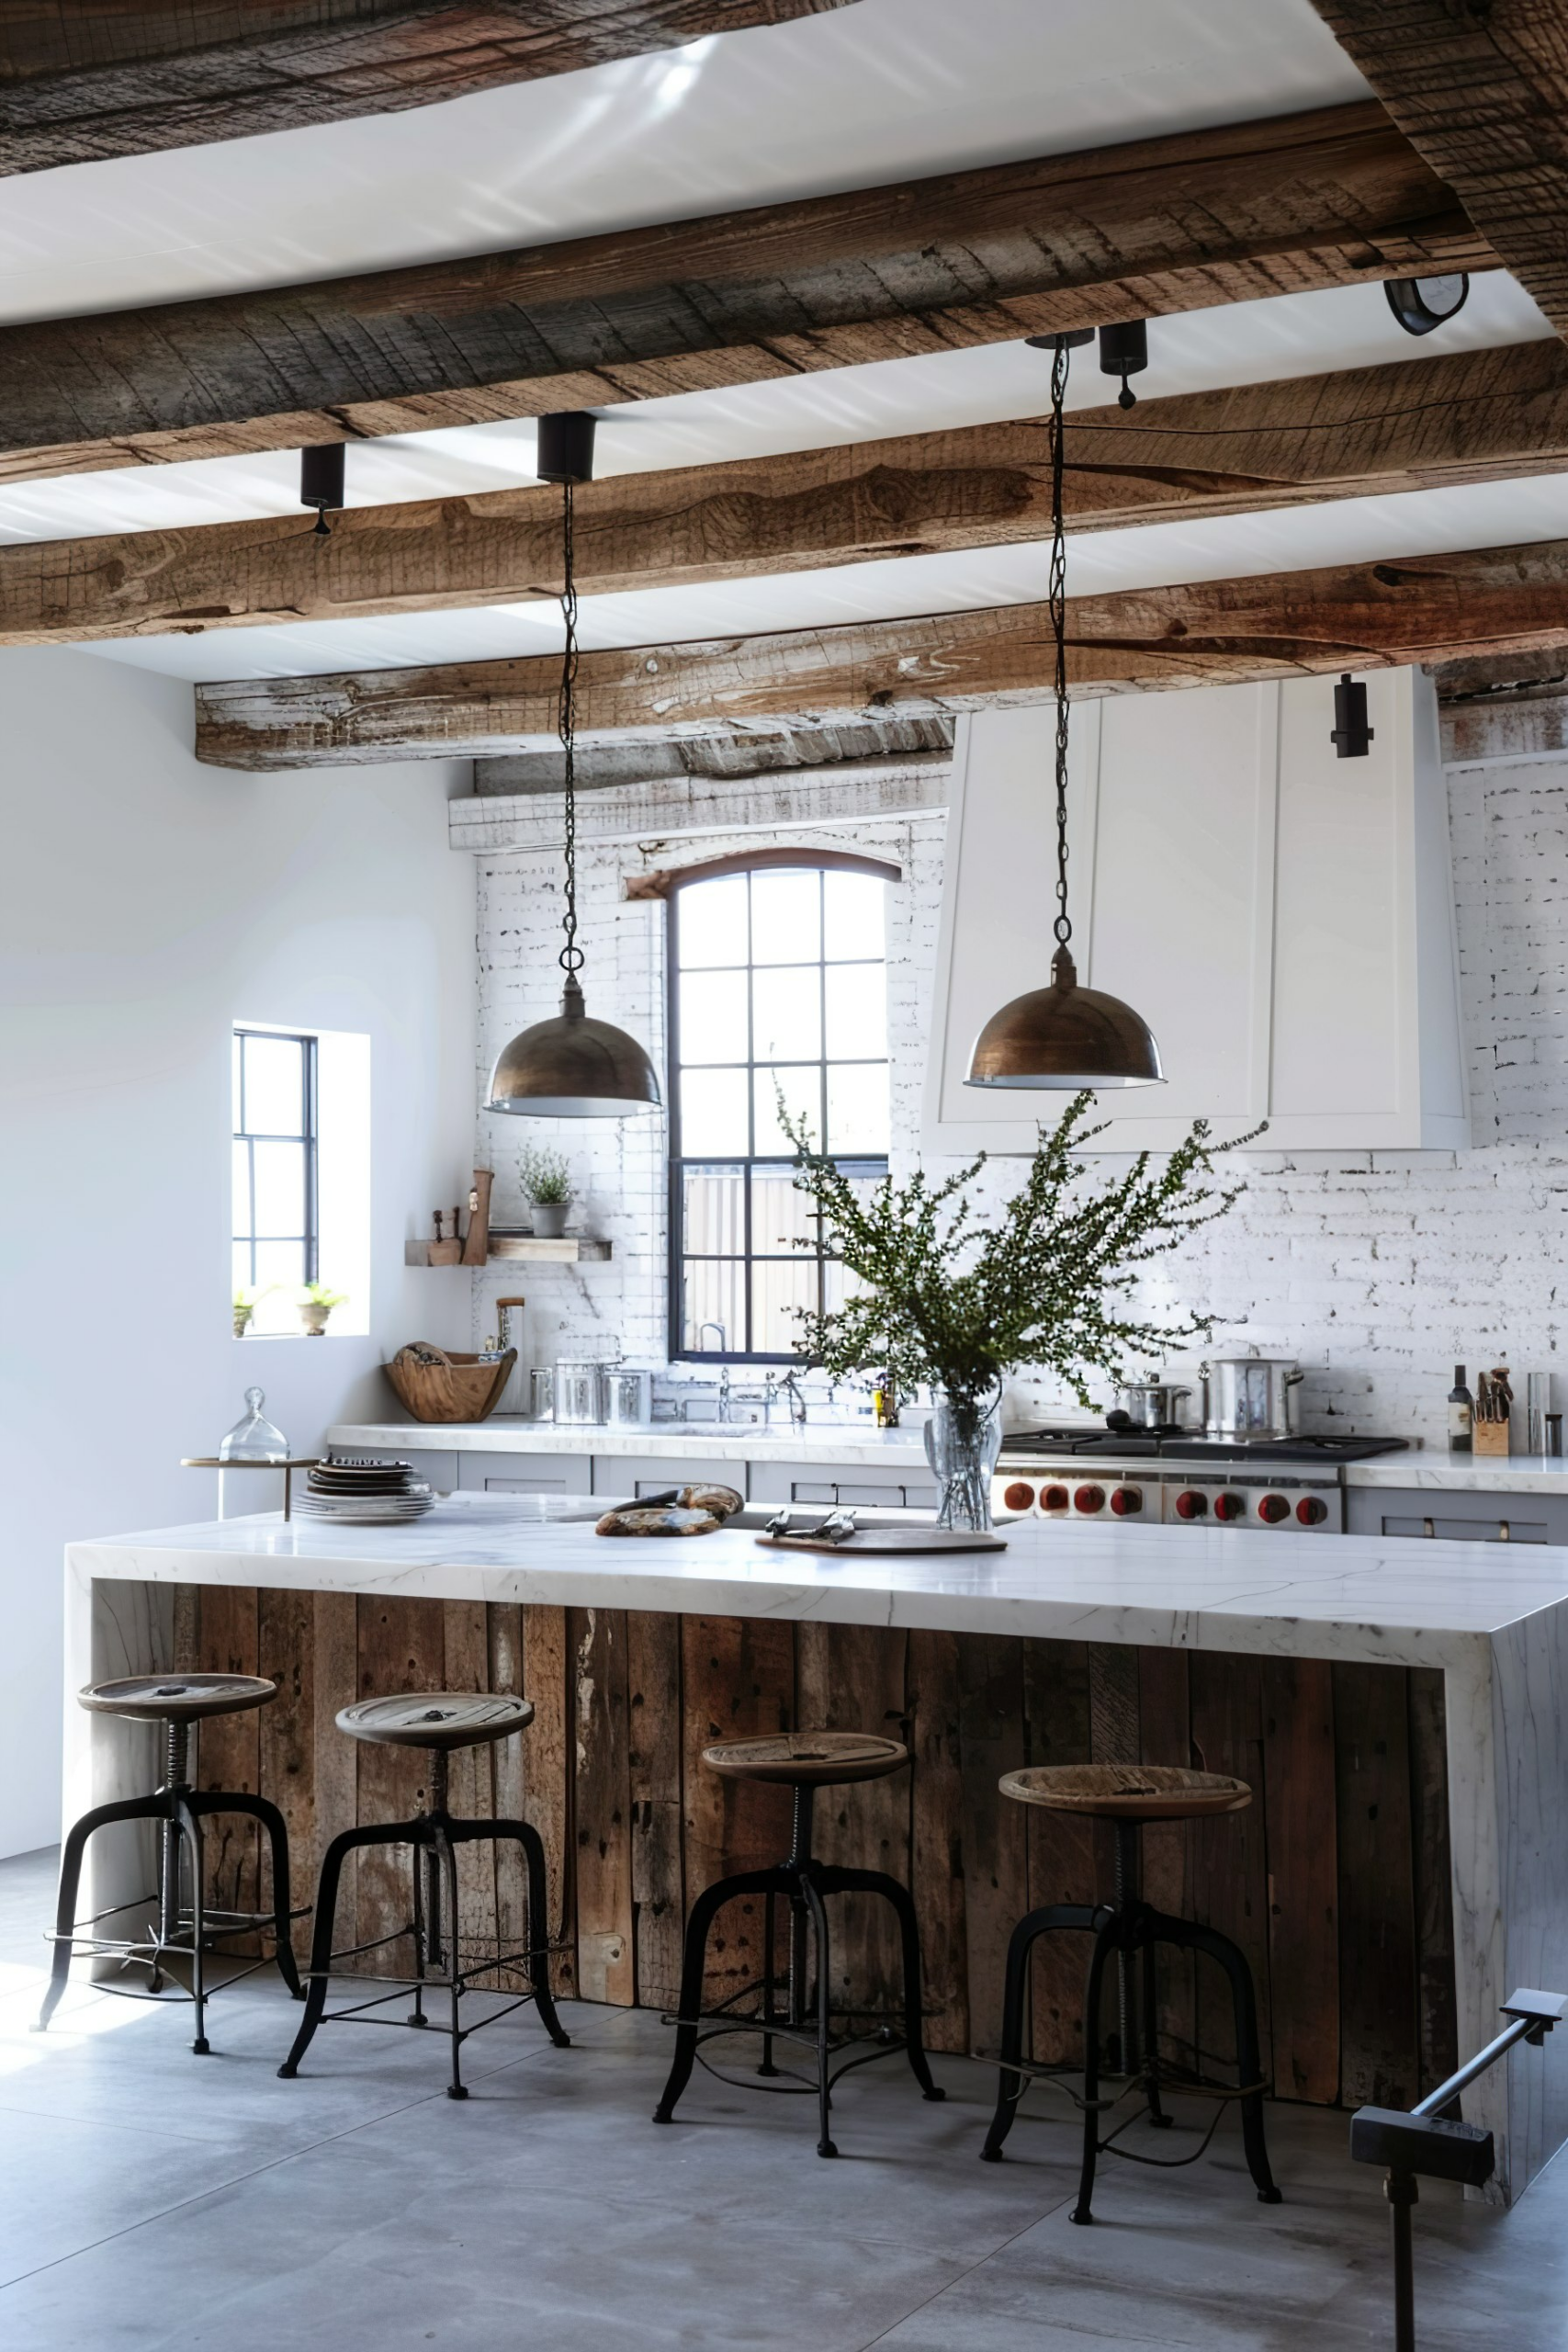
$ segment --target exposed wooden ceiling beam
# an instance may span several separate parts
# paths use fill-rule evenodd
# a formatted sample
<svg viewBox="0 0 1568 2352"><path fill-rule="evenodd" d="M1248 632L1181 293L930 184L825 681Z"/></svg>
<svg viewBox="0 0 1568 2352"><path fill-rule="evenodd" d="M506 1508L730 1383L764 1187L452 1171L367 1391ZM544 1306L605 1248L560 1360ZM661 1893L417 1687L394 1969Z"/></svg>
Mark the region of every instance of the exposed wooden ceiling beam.
<svg viewBox="0 0 1568 2352"><path fill-rule="evenodd" d="M1558 329L1568 335L1568 32L1561 0L1314 0L1314 6L1409 138L1466 207L1471 218Z"/></svg>
<svg viewBox="0 0 1568 2352"><path fill-rule="evenodd" d="M1531 651L1464 658L1432 668L1439 704L1445 759L1454 762L1559 755L1568 745L1568 629L1566 626L1559 641Z"/></svg>
<svg viewBox="0 0 1568 2352"><path fill-rule="evenodd" d="M1556 643L1568 634L1568 542L1559 542L1110 594L1069 604L1069 676L1076 695L1213 684L1452 660L1463 653ZM1052 662L1048 609L1034 605L724 640L589 652L579 667L579 720L582 737L772 730L787 718L816 728L1049 699ZM494 757L527 748L555 729L559 660L548 656L421 669L214 684L197 688L197 756L214 764L261 770L446 756Z"/></svg>
<svg viewBox="0 0 1568 2352"><path fill-rule="evenodd" d="M131 0L97 0L90 6L42 0L0 11L0 174L22 173L404 110L508 84L544 78L683 44L712 34L783 22L849 6L852 0L269 0L263 9L241 0L170 1L146 7Z"/></svg>
<svg viewBox="0 0 1568 2352"><path fill-rule="evenodd" d="M640 399L1425 269L1488 266L1495 260L1450 196L1374 102L956 174L508 253L112 314L36 322L0 328L0 479L230 454Z"/></svg>
<svg viewBox="0 0 1568 2352"><path fill-rule="evenodd" d="M637 786L672 777L738 780L781 773L948 756L953 745L953 722L950 718L920 717L815 729L795 727L775 732L675 738L651 741L619 739L583 746L574 761L574 783L579 791ZM564 787L564 753L558 747L476 763L474 797L559 797Z"/></svg>
<svg viewBox="0 0 1568 2352"><path fill-rule="evenodd" d="M1568 350L1545 339L1512 347L1423 358L1303 379L1074 413L1066 437L1069 528L1100 529L1556 471L1568 468ZM559 492L540 487L344 512L324 540L297 517L0 547L0 645L71 641L492 605L555 594L559 580ZM718 465L608 478L576 492L577 580L582 594L612 594L1037 540L1050 532L1049 424L1029 420Z"/></svg>

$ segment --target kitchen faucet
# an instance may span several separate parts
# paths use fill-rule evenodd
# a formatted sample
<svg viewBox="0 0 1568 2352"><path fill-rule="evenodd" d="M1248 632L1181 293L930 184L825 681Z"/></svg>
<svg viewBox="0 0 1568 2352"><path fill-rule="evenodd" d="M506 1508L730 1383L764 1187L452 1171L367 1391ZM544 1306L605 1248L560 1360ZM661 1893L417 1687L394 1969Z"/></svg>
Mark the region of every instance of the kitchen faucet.
<svg viewBox="0 0 1568 2352"><path fill-rule="evenodd" d="M718 1425L728 1425L730 1419L730 1368L728 1363L720 1366L716 1419ZM728 1351L728 1339L726 1328L719 1320L704 1321L698 1328L698 1340L700 1349L704 1334L711 1329L718 1333L720 1351Z"/></svg>

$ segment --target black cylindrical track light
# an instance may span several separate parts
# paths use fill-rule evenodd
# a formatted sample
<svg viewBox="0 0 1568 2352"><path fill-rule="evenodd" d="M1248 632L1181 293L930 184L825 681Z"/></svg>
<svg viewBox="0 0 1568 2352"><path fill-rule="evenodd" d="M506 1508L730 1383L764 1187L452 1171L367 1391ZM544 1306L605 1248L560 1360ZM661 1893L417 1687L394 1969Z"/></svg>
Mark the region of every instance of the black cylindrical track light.
<svg viewBox="0 0 1568 2352"><path fill-rule="evenodd" d="M1336 724L1330 735L1339 758L1366 757L1375 731L1368 723L1368 690L1366 684L1347 673L1342 674L1334 690Z"/></svg>
<svg viewBox="0 0 1568 2352"><path fill-rule="evenodd" d="M325 536L331 531L326 517L329 512L342 511L344 503L344 443L308 447L300 451L300 504L317 509L316 534Z"/></svg>
<svg viewBox="0 0 1568 2352"><path fill-rule="evenodd" d="M1135 404L1136 396L1131 390L1126 379L1148 367L1146 322L1137 320L1122 323L1103 325L1099 329L1100 367L1101 373L1120 378L1122 389L1118 396L1118 404L1125 410Z"/></svg>
<svg viewBox="0 0 1568 2352"><path fill-rule="evenodd" d="M588 482L593 479L593 458L596 416L591 412L566 412L539 416L537 423L536 476L542 481L558 484Z"/></svg>

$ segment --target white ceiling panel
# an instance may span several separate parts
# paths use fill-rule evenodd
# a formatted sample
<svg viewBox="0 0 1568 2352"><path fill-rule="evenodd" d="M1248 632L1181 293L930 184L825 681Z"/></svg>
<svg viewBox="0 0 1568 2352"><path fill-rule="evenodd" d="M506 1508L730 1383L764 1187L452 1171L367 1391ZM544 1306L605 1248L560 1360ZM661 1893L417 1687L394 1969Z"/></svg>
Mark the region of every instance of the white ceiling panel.
<svg viewBox="0 0 1568 2352"><path fill-rule="evenodd" d="M1568 476L1548 476L1506 484L1475 485L1188 524L1168 524L1078 537L1068 544L1069 595L1568 537ZM579 636L588 649L697 639L999 605L1044 598L1049 548L1036 546L897 560L778 577L581 600ZM562 641L558 607L539 604L123 641L85 650L196 682L499 658L554 650Z"/></svg>
<svg viewBox="0 0 1568 2352"><path fill-rule="evenodd" d="M1367 88L1306 0L862 0L840 12L401 113L0 181L0 319L12 321L139 305L547 241L1043 153L1059 152L1363 97Z"/></svg>

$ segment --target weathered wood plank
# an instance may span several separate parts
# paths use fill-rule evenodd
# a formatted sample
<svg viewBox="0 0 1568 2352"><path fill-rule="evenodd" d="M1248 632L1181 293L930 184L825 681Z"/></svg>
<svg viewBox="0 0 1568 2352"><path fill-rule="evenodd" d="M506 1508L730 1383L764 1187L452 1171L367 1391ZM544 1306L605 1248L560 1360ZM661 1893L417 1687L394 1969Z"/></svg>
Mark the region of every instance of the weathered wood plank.
<svg viewBox="0 0 1568 2352"><path fill-rule="evenodd" d="M351 1593L319 1593L314 1596L315 1656L313 1660L312 1793L319 1862L332 1840L359 1821L357 1779L359 1745L336 1729L335 1714L359 1696L357 1601ZM355 1939L357 1913L357 1856L350 1854L340 1881L337 1942L345 1946ZM302 1898L315 1902L316 1886L313 1880Z"/></svg>
<svg viewBox="0 0 1568 2352"><path fill-rule="evenodd" d="M1341 2096L1345 2103L1405 2107L1416 2098L1419 2068L1410 1737L1405 1670L1398 1668L1341 1662L1333 1668L1339 1858L1340 1961L1343 2053Z"/></svg>
<svg viewBox="0 0 1568 2352"><path fill-rule="evenodd" d="M268 0L268 5L111 5L49 6L8 9L0 63L0 175L45 170L79 163L187 147L423 107L479 91L570 73L746 28L782 22L848 5L848 0Z"/></svg>
<svg viewBox="0 0 1568 2352"><path fill-rule="evenodd" d="M265 1588L258 1594L258 1670L278 1683L277 1697L257 1715L257 1787L281 1809L288 1837L292 1906L310 1904L321 1856L316 1824L315 1736L316 1596ZM267 1841L262 1840L262 1900L271 1902L274 1893ZM310 1920L299 1921L293 1936L301 1959L309 1950Z"/></svg>
<svg viewBox="0 0 1568 2352"><path fill-rule="evenodd" d="M835 1625L810 1629L821 1637L819 1675L808 1691L805 1669L807 1646L797 1648L797 1719L799 1728L861 1732L904 1741L908 1738L907 1634L888 1628ZM911 1793L908 1769L879 1780L819 1791L816 1800L813 1847L819 1859L831 1865L878 1871L910 1884ZM832 1961L830 2002L837 2014L897 2011L902 2006L902 1961L897 1922L890 1905L877 1898L852 1894L835 1899L829 1914Z"/></svg>
<svg viewBox="0 0 1568 2352"><path fill-rule="evenodd" d="M1192 1763L1189 1656L1186 1651L1148 1647L1139 1651L1140 1761L1188 1769ZM1172 1917L1194 1917L1187 1825L1156 1823L1143 1832L1143 1889L1145 1900ZM1189 2071L1194 2066L1196 2025L1194 1962L1190 1954L1168 1948L1157 1954L1157 2020L1163 2053Z"/></svg>
<svg viewBox="0 0 1568 2352"><path fill-rule="evenodd" d="M523 1816L538 1831L545 1852L550 1906L547 1940L555 1950L551 1964L551 1987L558 1997L576 1997L578 1986L572 1804L575 1747L573 1727L572 1668L565 1610L530 1605L523 1610L525 1692L535 1703L536 1716L522 1743Z"/></svg>
<svg viewBox="0 0 1568 2352"><path fill-rule="evenodd" d="M1568 351L1545 341L1300 379L1074 413L1067 442L1066 496L1068 530L1091 530L1555 471L1568 464ZM559 492L545 486L344 511L324 541L286 517L0 547L0 645L72 641L525 601L554 594L559 570ZM1049 423L1033 419L701 467L617 476L581 486L575 496L576 578L582 594L615 594L918 554L1032 542L1050 533ZM673 774L691 768L703 745L662 746ZM727 747L733 765L754 742ZM595 781L591 752L579 782ZM604 746L600 764L626 751Z"/></svg>
<svg viewBox="0 0 1568 2352"><path fill-rule="evenodd" d="M504 253L75 319L55 319L0 328L0 375L8 390L0 426L0 479L216 456L613 403L1412 271L1491 266L1493 258L1444 187L1374 105L1210 128L1073 156L1057 155Z"/></svg>
<svg viewBox="0 0 1568 2352"><path fill-rule="evenodd" d="M1439 1669L1410 1669L1406 1679L1410 1736L1410 1778L1414 1864L1413 1883L1417 1973L1418 2089L1422 2097L1453 2073L1459 2063L1444 1677Z"/></svg>
<svg viewBox="0 0 1568 2352"><path fill-rule="evenodd" d="M1568 542L1555 542L1135 591L1071 600L1068 608L1068 682L1074 697L1450 661L1467 650L1561 644L1568 635ZM993 703L1031 704L1050 699L1049 614L1043 605L1020 605L756 637L585 653L580 664L577 709L583 737L667 733L674 725L729 733L739 722L857 723L882 714L944 715ZM261 770L438 755L491 758L553 729L558 663L545 656L482 663L197 686L197 756L214 764Z"/></svg>
<svg viewBox="0 0 1568 2352"><path fill-rule="evenodd" d="M573 1803L578 1965L581 1997L630 2006L636 1998L635 1939L632 1905L630 1801L627 1756L628 1696L626 1611L572 1609L567 1616L573 1664L573 1700L576 1767Z"/></svg>
<svg viewBox="0 0 1568 2352"><path fill-rule="evenodd" d="M999 2041L1007 1948L1013 1927L1030 1906L1028 1829L1023 1807L1000 1797L998 1778L1026 1762L1023 1645L1002 1637L961 1634L958 1647L964 1851L965 1863L965 1944L972 2036L976 2048L994 2051Z"/></svg>
<svg viewBox="0 0 1568 2352"><path fill-rule="evenodd" d="M908 1636L907 1702L912 1758L911 1879L920 1926L928 2047L960 2053L971 2048L965 1943L960 1669L956 1634L916 1630Z"/></svg>
<svg viewBox="0 0 1568 2352"><path fill-rule="evenodd" d="M672 1613L632 1612L627 1616L628 1775L631 1828L631 1884L634 1919L636 1996L639 2005L669 2010L678 2005L684 1917L684 1889L682 1848L682 1717L680 1621Z"/></svg>
<svg viewBox="0 0 1568 2352"><path fill-rule="evenodd" d="M198 1660L203 1670L254 1675L259 1671L259 1597L254 1588L203 1587L198 1624ZM219 1815L204 1825L208 1898L219 1908L253 1911L261 1904L260 1846L255 1826L237 1816ZM201 1789L256 1794L260 1787L260 1744L259 1710L212 1719L197 1732L195 1783Z"/></svg>
<svg viewBox="0 0 1568 2352"><path fill-rule="evenodd" d="M1027 1762L1031 1765L1080 1764L1092 1760L1089 1651L1081 1644L1029 1638L1022 1644ZM1042 1808L1018 1806L998 1796L997 1804L1021 1817L1027 1846L1027 1902L1021 1908L1032 1910L1052 1903L1091 1904L1098 1899L1100 1863L1093 1824ZM1085 1936L1063 1931L1043 1938L1036 1945L1032 1972L1032 2056L1043 2064L1082 2065L1084 1990L1089 1947ZM978 2038L993 2048L999 2038L999 2007Z"/></svg>
<svg viewBox="0 0 1568 2352"><path fill-rule="evenodd" d="M790 1729L795 1713L795 1627L770 1621L691 1617L682 1619L682 1793L686 1904L722 1876L778 1864L790 1849L790 1807L787 1791L722 1779L702 1762L702 1749L716 1742ZM750 1899L727 1906L709 1939L705 1999L709 2002L730 1996L761 1973L762 1905Z"/></svg>
<svg viewBox="0 0 1568 2352"><path fill-rule="evenodd" d="M1269 1951L1261 1669L1258 1658L1198 1651L1190 1656L1192 1747L1200 1769L1239 1776L1254 1790L1254 1803L1247 1812L1190 1825L1190 1859L1195 1917L1231 1938L1247 1957L1257 1991L1260 2045L1266 2067L1273 2042ZM1201 2071L1220 2073L1234 2065L1236 2053L1229 1986L1212 1964L1201 1959L1197 1969L1198 2055Z"/></svg>
<svg viewBox="0 0 1568 2352"><path fill-rule="evenodd" d="M1324 1660L1267 1657L1262 1663L1263 1788L1272 2025L1272 2075L1279 2096L1324 2104L1334 2103L1340 2080L1340 1875L1328 1795L1335 1786L1337 1672Z"/></svg>
<svg viewBox="0 0 1568 2352"><path fill-rule="evenodd" d="M461 1958L464 1967L479 1965L498 1952L495 1851L490 1841L461 1844L457 1848ZM491 1659L485 1603L449 1601L443 1603L443 1688L452 1691L478 1692L489 1690ZM497 1747L487 1745L455 1751L449 1760L449 1808L455 1818L493 1818L495 1812L494 1783Z"/></svg>
<svg viewBox="0 0 1568 2352"><path fill-rule="evenodd" d="M381 1596L358 1600L358 1682L360 1698L441 1689L445 1667L445 1631L441 1601ZM410 1849L393 1847L366 1849L358 1855L355 1940L363 1943L396 1935L402 1939L355 1963L372 1973L404 1975L412 1965L412 1943L401 1935L412 1920ZM431 1793L429 1758L422 1752L373 1742L357 1742L357 1803L361 1823L394 1823L412 1819L428 1807ZM340 1923L347 1917L340 1902ZM340 1924L338 1942L345 1942Z"/></svg>
<svg viewBox="0 0 1568 2352"><path fill-rule="evenodd" d="M525 1866L520 1846L510 1840L497 1844L493 1859L496 1931L501 1952L521 1950L532 1940L547 1941L549 1917L535 1923L535 1935L530 1935L527 1913ZM487 1688L497 1693L525 1697L522 1610L517 1604L491 1603L486 1608ZM491 1788L496 1816L518 1821L524 1818L525 1750L533 1728L519 1738L500 1743L492 1752ZM521 1973L502 1971L500 1981L509 1989L521 1989Z"/></svg>

